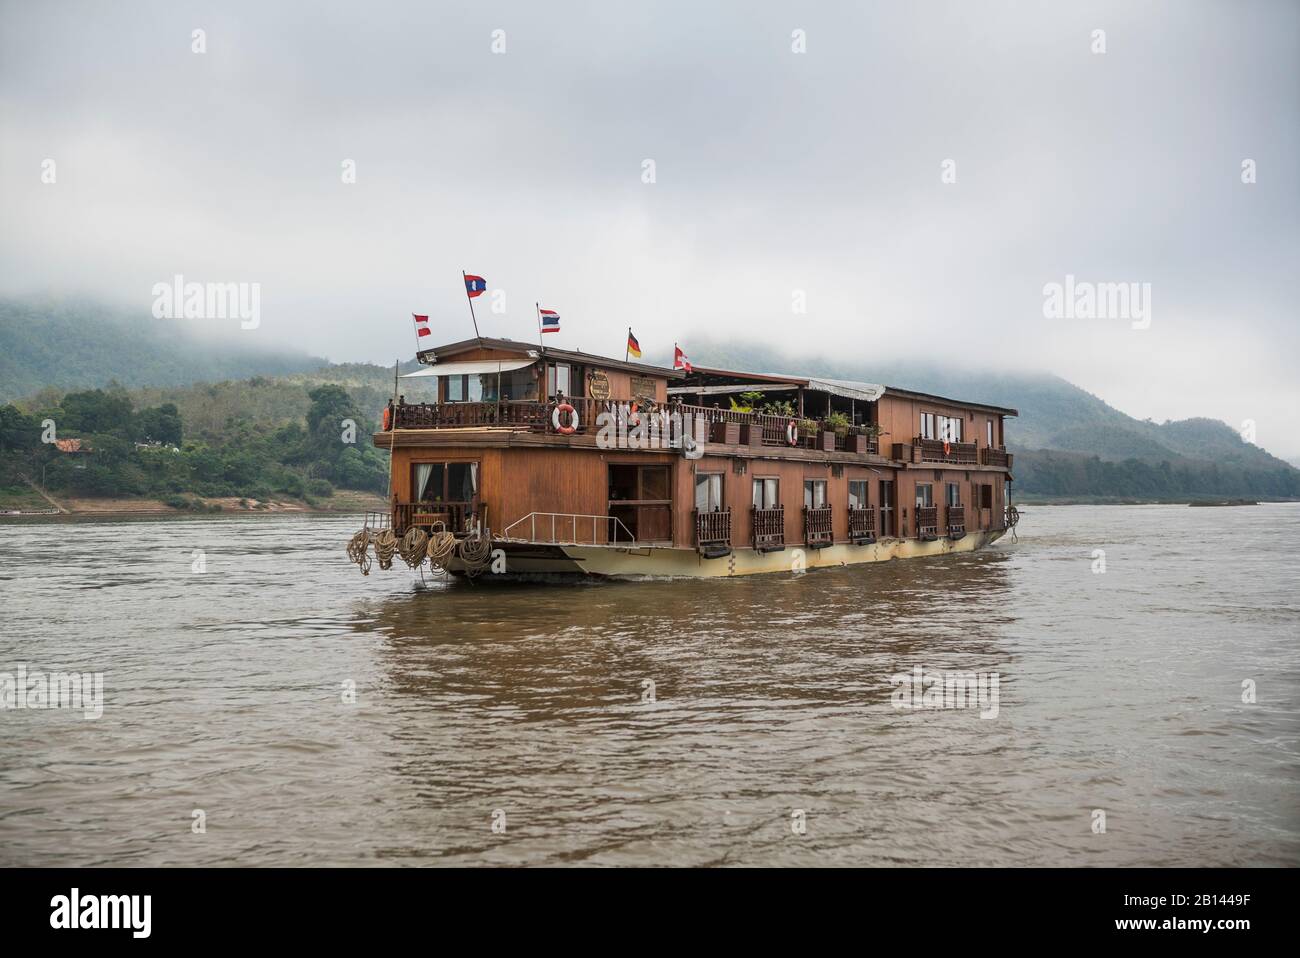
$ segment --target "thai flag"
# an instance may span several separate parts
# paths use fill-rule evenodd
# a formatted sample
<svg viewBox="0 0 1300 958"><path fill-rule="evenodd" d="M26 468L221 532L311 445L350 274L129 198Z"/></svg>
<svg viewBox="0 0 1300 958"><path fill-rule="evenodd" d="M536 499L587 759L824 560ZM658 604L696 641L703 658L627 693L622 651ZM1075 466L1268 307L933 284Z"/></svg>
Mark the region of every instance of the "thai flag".
<svg viewBox="0 0 1300 958"><path fill-rule="evenodd" d="M415 325L417 336L417 343L421 337L430 336L429 321L429 317L426 315L412 314Z"/></svg>
<svg viewBox="0 0 1300 958"><path fill-rule="evenodd" d="M557 311L546 309L540 309L540 314L542 327L541 331L545 333L560 332L560 316Z"/></svg>
<svg viewBox="0 0 1300 958"><path fill-rule="evenodd" d="M481 295L486 289L486 282L484 278L474 275L466 274L464 278L467 294L470 299L475 298Z"/></svg>
<svg viewBox="0 0 1300 958"><path fill-rule="evenodd" d="M684 352L675 343L674 350L674 363L673 368L682 370L687 373L692 373L692 365Z"/></svg>

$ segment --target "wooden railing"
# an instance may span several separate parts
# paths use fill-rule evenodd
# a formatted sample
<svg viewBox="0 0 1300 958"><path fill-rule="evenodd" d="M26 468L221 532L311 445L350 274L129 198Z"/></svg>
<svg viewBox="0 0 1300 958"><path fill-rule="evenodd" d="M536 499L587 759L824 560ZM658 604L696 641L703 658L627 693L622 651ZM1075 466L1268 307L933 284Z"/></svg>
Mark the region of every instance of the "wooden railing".
<svg viewBox="0 0 1300 958"><path fill-rule="evenodd" d="M966 531L965 526L965 511L963 506L957 505L947 507L947 533L949 537L956 539L963 537Z"/></svg>
<svg viewBox="0 0 1300 958"><path fill-rule="evenodd" d="M446 530L456 534L462 534L468 531L471 524L479 512L477 500L456 502L396 502L393 507L393 530L400 538L412 525L428 529L440 523Z"/></svg>
<svg viewBox="0 0 1300 958"><path fill-rule="evenodd" d="M599 429L601 413L612 413L630 426L638 420L648 427L654 419L662 436L684 428L694 435L700 434L696 422L704 422L703 433L707 436L713 423L735 423L759 427L763 446L824 450L824 434L835 430L822 420L807 420L816 424L813 434L804 434L802 421L796 419L796 442L791 444L787 435L791 417L680 403L658 404L652 412L643 405L634 412L632 400L600 400L584 397L564 397L563 402L573 407L577 419L576 434L593 434ZM394 429L433 429L487 427L508 427L537 432L556 432L553 415L558 403L527 400L395 404L393 413ZM879 439L865 426L853 426L846 435L835 435L833 448L837 451L874 455L879 453ZM573 426L573 414L566 411L560 417L562 427ZM673 415L680 417L680 425L673 422Z"/></svg>
<svg viewBox="0 0 1300 958"><path fill-rule="evenodd" d="M804 507L804 528L806 545L813 548L819 548L832 544L833 540L832 521L832 507L828 505L821 507Z"/></svg>
<svg viewBox="0 0 1300 958"><path fill-rule="evenodd" d="M779 506L768 509L760 509L756 508L752 510L752 519L753 546L758 551L777 551L784 548L785 542L784 508Z"/></svg>
<svg viewBox="0 0 1300 958"><path fill-rule="evenodd" d="M862 508L854 508L849 510L849 538L855 541L868 540L874 540L876 536L876 510L870 506Z"/></svg>
<svg viewBox="0 0 1300 958"><path fill-rule="evenodd" d="M980 461L982 465L1007 468L1011 468L1013 456L1006 451L1005 448L992 448L986 447L980 450Z"/></svg>
<svg viewBox="0 0 1300 958"><path fill-rule="evenodd" d="M934 539L938 537L938 508L933 506L928 507L918 506L915 511L916 515L917 535L919 539Z"/></svg>
<svg viewBox="0 0 1300 958"><path fill-rule="evenodd" d="M695 531L697 547L731 547L731 509L728 507L722 510L695 512Z"/></svg>
<svg viewBox="0 0 1300 958"><path fill-rule="evenodd" d="M914 445L920 448L922 461L964 464L977 464L977 448L975 443L955 442L950 442L946 453L943 440L916 437L912 440Z"/></svg>

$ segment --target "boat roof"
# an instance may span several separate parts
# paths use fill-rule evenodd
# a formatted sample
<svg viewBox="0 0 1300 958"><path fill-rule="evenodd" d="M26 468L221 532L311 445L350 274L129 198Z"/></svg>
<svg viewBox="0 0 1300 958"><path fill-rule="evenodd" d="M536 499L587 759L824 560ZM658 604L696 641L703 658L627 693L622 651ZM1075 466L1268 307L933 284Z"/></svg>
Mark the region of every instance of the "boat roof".
<svg viewBox="0 0 1300 958"><path fill-rule="evenodd" d="M542 358L563 360L578 364L591 365L680 380L685 375L679 370L606 357L574 350L561 349L532 343L526 343L505 338L477 337L420 352L417 357L425 357L431 354L439 362L461 353L480 348L512 352L538 359Z"/></svg>
<svg viewBox="0 0 1300 958"><path fill-rule="evenodd" d="M743 380L756 383L783 385L830 393L841 397L869 401L878 400L885 392L902 397L985 410L1008 416L1019 416L1016 409L966 400L949 398L902 388L851 380L845 380L811 376L727 370L717 368L694 365L693 372L701 375Z"/></svg>

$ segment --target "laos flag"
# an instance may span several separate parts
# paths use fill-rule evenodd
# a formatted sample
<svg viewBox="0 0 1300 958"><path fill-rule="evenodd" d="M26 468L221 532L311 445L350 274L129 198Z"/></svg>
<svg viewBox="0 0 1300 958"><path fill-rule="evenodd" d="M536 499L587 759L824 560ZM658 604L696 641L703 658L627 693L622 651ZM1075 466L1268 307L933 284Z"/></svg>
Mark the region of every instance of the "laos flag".
<svg viewBox="0 0 1300 958"><path fill-rule="evenodd" d="M486 290L486 283L485 279L479 276L469 274L465 274L464 277L467 295L471 299L479 296Z"/></svg>

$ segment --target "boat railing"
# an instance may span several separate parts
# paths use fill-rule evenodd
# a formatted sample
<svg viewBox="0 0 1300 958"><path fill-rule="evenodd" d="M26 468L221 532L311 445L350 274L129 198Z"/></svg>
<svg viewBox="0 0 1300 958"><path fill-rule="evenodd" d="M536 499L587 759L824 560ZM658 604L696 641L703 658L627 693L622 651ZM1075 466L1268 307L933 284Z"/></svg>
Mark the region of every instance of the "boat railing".
<svg viewBox="0 0 1300 958"><path fill-rule="evenodd" d="M949 505L947 509L947 533L949 537L956 539L962 538L966 534L965 521L965 510L963 505Z"/></svg>
<svg viewBox="0 0 1300 958"><path fill-rule="evenodd" d="M731 547L731 509L728 505L725 509L715 510L695 510L695 526L697 547L704 548L712 546Z"/></svg>
<svg viewBox="0 0 1300 958"><path fill-rule="evenodd" d="M403 536L412 527L432 528L439 525L446 530L458 535L469 532L479 516L479 504L477 500L464 501L440 501L394 502L391 527L397 536Z"/></svg>
<svg viewBox="0 0 1300 958"><path fill-rule="evenodd" d="M1003 448L984 447L980 450L980 461L982 465L1007 468L1011 468L1014 457Z"/></svg>
<svg viewBox="0 0 1300 958"><path fill-rule="evenodd" d="M805 543L811 548L821 548L833 544L832 507L828 505L820 507L804 507L804 517Z"/></svg>
<svg viewBox="0 0 1300 958"><path fill-rule="evenodd" d="M752 514L753 547L759 551L779 551L785 547L784 507L778 506L766 509L754 508Z"/></svg>
<svg viewBox="0 0 1300 958"><path fill-rule="evenodd" d="M876 512L874 508L869 506L861 508L853 508L849 510L849 538L855 541L868 540L874 540L876 536Z"/></svg>
<svg viewBox="0 0 1300 958"><path fill-rule="evenodd" d="M938 508L934 506L917 506L916 511L917 537L924 540L938 538Z"/></svg>
<svg viewBox="0 0 1300 958"><path fill-rule="evenodd" d="M975 465L978 461L976 443L948 442L946 450L944 440L915 437L912 444L920 449L921 460L925 462L938 462Z"/></svg>
<svg viewBox="0 0 1300 958"><path fill-rule="evenodd" d="M562 545L601 545L636 546L636 538L618 517L544 512L532 512L507 525L500 538L507 541Z"/></svg>
<svg viewBox="0 0 1300 958"><path fill-rule="evenodd" d="M517 400L420 403L399 402L393 406L393 424L395 429L510 428L532 432L592 435L603 425L602 414L610 414L629 428L639 423L675 440L684 429L694 436L709 435L714 423L735 423L759 431L740 441L750 445L786 447L877 455L880 449L873 427L857 425L836 432L833 425L822 420L695 405L680 402L652 403L645 400L619 399L598 400L588 397L562 397L553 401ZM795 443L788 441L791 421L795 422ZM556 416L560 405L568 405L573 411L563 410Z"/></svg>

